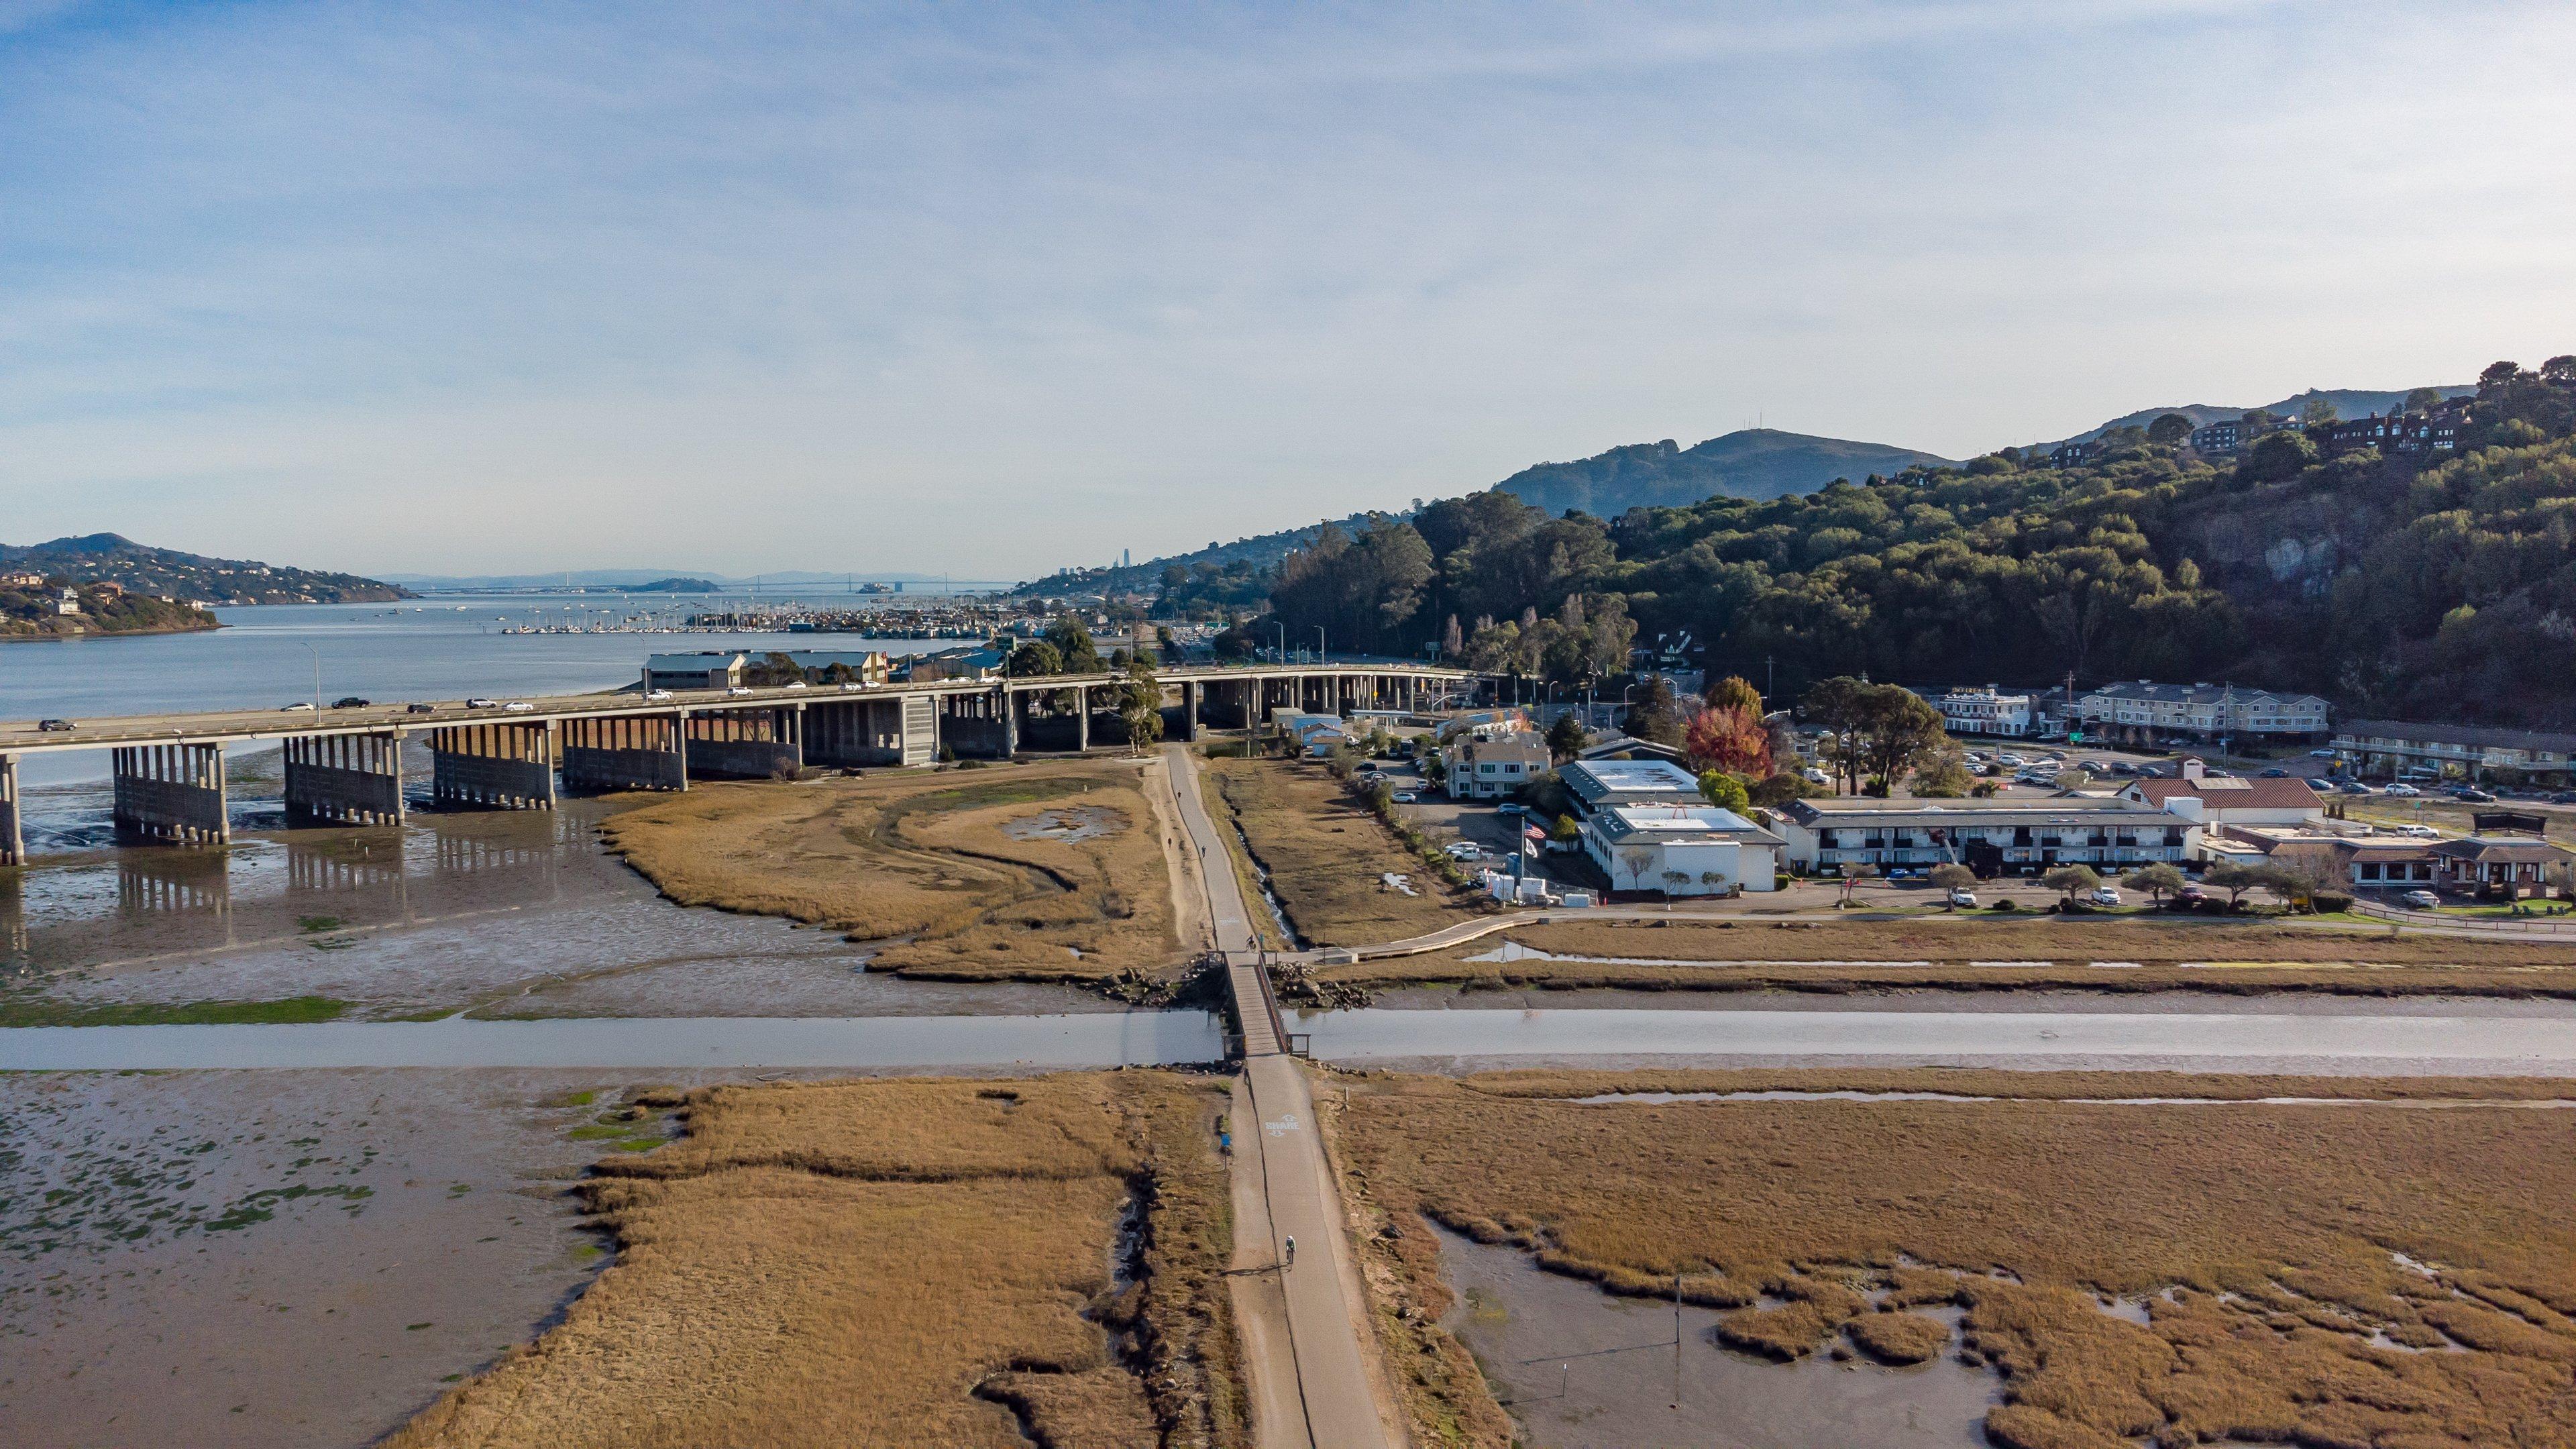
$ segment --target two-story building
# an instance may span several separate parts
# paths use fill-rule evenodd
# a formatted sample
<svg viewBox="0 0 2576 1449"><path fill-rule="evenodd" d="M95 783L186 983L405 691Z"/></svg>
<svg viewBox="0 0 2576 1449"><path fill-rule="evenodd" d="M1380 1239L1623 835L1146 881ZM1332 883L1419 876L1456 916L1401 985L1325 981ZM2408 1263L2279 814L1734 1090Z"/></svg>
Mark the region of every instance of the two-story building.
<svg viewBox="0 0 2576 1449"><path fill-rule="evenodd" d="M1876 869L1926 869L1945 862L1965 865L1981 877L2036 873L2061 864L2084 864L2106 872L2162 862L2179 865L2194 857L2203 826L2176 814L2125 799L2056 798L1947 801L1847 798L1795 800L1774 814L1773 825L1785 843L1784 859L1799 872L1834 875L1847 865Z"/></svg>
<svg viewBox="0 0 2576 1449"><path fill-rule="evenodd" d="M2490 779L2565 784L2576 767L2576 734L2368 719L2348 721L2335 733L2333 746L2359 773L2387 777Z"/></svg>
<svg viewBox="0 0 2576 1449"><path fill-rule="evenodd" d="M1776 889L1782 838L1734 812L1704 804L1612 805L1593 814L1584 824L1581 839L1585 854L1609 881L1613 893L1655 893L1665 897L1720 896Z"/></svg>
<svg viewBox="0 0 2576 1449"><path fill-rule="evenodd" d="M2284 741L2322 739L2328 731L2328 702L2318 696L2224 684L2170 685L2141 680L2108 684L2085 693L2077 702L2076 711L2087 734L2137 742L2176 737L2211 740L2226 736Z"/></svg>
<svg viewBox="0 0 2576 1449"><path fill-rule="evenodd" d="M2032 733L2034 721L2033 697L2028 693L2007 693L1991 683L1981 688L1952 690L1927 700L1942 714L1948 733L2020 738Z"/></svg>
<svg viewBox="0 0 2576 1449"><path fill-rule="evenodd" d="M1532 730L1516 728L1466 732L1452 741L1442 752L1445 792L1454 799L1488 800L1507 798L1548 771L1552 756L1544 738Z"/></svg>

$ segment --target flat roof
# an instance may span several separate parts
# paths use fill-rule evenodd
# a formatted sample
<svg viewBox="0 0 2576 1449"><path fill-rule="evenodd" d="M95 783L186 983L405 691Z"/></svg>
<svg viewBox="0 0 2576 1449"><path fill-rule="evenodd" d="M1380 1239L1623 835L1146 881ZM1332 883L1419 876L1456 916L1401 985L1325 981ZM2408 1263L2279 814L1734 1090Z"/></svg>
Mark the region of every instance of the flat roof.
<svg viewBox="0 0 2576 1449"><path fill-rule="evenodd" d="M1589 804L1615 794L1684 795L1698 797L1698 780L1668 761L1658 759L1584 760L1566 764L1559 773L1565 786Z"/></svg>
<svg viewBox="0 0 2576 1449"><path fill-rule="evenodd" d="M1676 806L1650 804L1613 807L1594 818L1593 825L1605 839L1620 840L1635 837L1668 842L1721 839L1740 842L1781 844L1778 838L1739 814L1714 805Z"/></svg>

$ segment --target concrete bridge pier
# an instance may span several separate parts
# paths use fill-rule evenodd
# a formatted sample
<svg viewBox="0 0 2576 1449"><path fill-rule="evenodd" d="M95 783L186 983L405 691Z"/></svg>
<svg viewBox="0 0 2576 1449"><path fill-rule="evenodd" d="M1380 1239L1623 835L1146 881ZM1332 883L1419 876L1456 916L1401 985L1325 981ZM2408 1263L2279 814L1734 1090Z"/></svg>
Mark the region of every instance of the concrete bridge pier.
<svg viewBox="0 0 2576 1449"><path fill-rule="evenodd" d="M689 712L681 721L687 774L701 778L793 778L804 766L802 739L803 706L793 705Z"/></svg>
<svg viewBox="0 0 2576 1449"><path fill-rule="evenodd" d="M1181 699L1176 736L1182 742L1195 742L1199 737L1202 690L1200 682L1194 679L1183 681L1179 686Z"/></svg>
<svg viewBox="0 0 2576 1449"><path fill-rule="evenodd" d="M0 754L0 868L25 865L17 756L10 754Z"/></svg>
<svg viewBox="0 0 2576 1449"><path fill-rule="evenodd" d="M404 816L399 736L389 734L287 737L283 742L285 807L291 823L320 821L359 825L401 825Z"/></svg>
<svg viewBox="0 0 2576 1449"><path fill-rule="evenodd" d="M187 844L224 844L230 839L222 747L217 743L117 747L113 752L113 821L118 832Z"/></svg>
<svg viewBox="0 0 2576 1449"><path fill-rule="evenodd" d="M1074 690L1074 712L1076 723L1076 752L1086 752L1090 746L1090 728L1091 700L1088 686L1076 686Z"/></svg>
<svg viewBox="0 0 2576 1449"><path fill-rule="evenodd" d="M940 697L939 744L953 755L1009 758L1013 742L1008 713L1000 704L1008 695L1000 692L956 693Z"/></svg>
<svg viewBox="0 0 2576 1449"><path fill-rule="evenodd" d="M509 809L553 809L557 799L553 757L554 731L548 723L519 724L494 722L432 728L432 801L443 807L485 806Z"/></svg>
<svg viewBox="0 0 2576 1449"><path fill-rule="evenodd" d="M560 727L562 783L566 789L587 792L634 790L685 791L687 778L685 741L679 714L562 720Z"/></svg>

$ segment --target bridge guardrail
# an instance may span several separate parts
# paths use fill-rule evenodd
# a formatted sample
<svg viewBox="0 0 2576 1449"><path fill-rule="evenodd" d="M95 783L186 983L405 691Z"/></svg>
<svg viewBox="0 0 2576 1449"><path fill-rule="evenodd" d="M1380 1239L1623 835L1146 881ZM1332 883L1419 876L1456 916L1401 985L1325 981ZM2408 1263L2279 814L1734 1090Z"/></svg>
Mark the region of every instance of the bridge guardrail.
<svg viewBox="0 0 2576 1449"><path fill-rule="evenodd" d="M2421 911L2389 906L2356 898L2350 909L2356 914L2406 925L2430 926L2507 934L2576 937L2576 917L2556 918L2492 918L2447 916L2435 911Z"/></svg>

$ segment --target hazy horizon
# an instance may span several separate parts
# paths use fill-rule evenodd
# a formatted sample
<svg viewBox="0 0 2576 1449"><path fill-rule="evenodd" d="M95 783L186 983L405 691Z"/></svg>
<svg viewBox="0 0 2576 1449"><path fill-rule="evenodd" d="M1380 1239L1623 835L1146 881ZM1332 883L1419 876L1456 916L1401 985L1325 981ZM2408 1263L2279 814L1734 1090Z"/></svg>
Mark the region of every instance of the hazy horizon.
<svg viewBox="0 0 2576 1449"><path fill-rule="evenodd" d="M170 548L365 573L464 575L623 568L1034 576L1483 488L1526 466L1669 437L1687 444L1752 424L1964 456L2165 403L2257 404L2313 387L2407 388L2576 349L2573 12L2534 4L2024 3L1504 10L845 8L784 14L482 6L0 4L0 498L10 543L107 530Z"/></svg>

